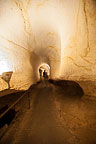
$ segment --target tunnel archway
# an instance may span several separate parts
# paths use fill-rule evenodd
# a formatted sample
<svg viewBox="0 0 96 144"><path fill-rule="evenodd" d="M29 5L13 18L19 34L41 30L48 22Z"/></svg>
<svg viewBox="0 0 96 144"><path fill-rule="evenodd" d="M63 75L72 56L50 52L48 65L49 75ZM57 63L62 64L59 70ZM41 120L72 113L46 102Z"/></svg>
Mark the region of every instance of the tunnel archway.
<svg viewBox="0 0 96 144"><path fill-rule="evenodd" d="M45 79L44 78L48 79L50 76L50 66L46 63L42 63L39 67L38 71L40 79L41 80Z"/></svg>

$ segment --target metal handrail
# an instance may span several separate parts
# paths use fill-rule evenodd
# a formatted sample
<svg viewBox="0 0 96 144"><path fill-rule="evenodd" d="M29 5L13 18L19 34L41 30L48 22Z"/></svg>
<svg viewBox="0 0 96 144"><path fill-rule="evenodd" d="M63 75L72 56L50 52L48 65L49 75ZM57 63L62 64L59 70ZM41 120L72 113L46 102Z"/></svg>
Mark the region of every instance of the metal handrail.
<svg viewBox="0 0 96 144"><path fill-rule="evenodd" d="M22 96L21 94L21 97L16 100L9 108L0 115L0 119L12 108L22 99L25 95L26 94L29 93L29 91L25 92ZM29 94L28 95L28 99L29 103L30 104L30 99ZM30 106L29 104L29 109L30 107Z"/></svg>

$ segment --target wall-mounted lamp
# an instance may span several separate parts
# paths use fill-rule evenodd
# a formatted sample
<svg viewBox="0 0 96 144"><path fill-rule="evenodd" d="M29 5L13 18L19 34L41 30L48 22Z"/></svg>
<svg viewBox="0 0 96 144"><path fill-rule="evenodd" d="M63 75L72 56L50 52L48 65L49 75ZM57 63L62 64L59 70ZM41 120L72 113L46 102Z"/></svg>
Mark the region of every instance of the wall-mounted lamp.
<svg viewBox="0 0 96 144"><path fill-rule="evenodd" d="M8 89L10 89L10 80L13 73L13 71L8 71L10 72L3 72L1 76L1 77L4 81L8 83Z"/></svg>

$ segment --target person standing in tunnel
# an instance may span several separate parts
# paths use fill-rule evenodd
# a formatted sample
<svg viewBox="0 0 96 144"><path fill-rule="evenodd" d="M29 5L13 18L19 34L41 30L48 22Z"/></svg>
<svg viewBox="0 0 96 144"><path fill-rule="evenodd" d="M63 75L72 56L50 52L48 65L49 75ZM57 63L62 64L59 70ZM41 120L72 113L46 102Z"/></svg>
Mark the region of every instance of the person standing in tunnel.
<svg viewBox="0 0 96 144"><path fill-rule="evenodd" d="M46 73L44 69L43 76L45 79L45 75Z"/></svg>
<svg viewBox="0 0 96 144"><path fill-rule="evenodd" d="M42 71L43 70L39 69L40 77L40 82L42 79Z"/></svg>

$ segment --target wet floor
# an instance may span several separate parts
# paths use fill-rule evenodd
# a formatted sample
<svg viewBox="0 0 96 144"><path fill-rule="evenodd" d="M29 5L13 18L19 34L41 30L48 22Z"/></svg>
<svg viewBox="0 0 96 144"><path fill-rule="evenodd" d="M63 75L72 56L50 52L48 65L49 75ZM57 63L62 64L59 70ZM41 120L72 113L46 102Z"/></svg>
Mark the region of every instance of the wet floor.
<svg viewBox="0 0 96 144"><path fill-rule="evenodd" d="M32 99L31 105L31 109L26 111L26 113L21 116L22 117L20 121L19 121L17 117L16 123L10 127L1 141L1 144L95 144L96 142L96 101L85 99L78 93L71 92L70 94L68 93L64 93L65 89L52 84L47 81L43 81L43 82L36 86L36 88L34 91L34 96ZM33 91L31 91L30 96L33 95ZM12 133L13 131L13 135L12 137Z"/></svg>

